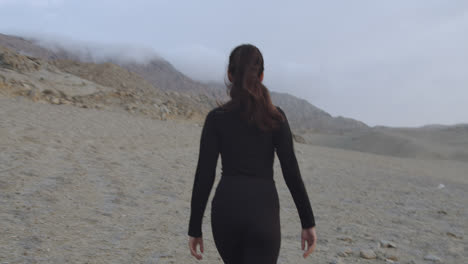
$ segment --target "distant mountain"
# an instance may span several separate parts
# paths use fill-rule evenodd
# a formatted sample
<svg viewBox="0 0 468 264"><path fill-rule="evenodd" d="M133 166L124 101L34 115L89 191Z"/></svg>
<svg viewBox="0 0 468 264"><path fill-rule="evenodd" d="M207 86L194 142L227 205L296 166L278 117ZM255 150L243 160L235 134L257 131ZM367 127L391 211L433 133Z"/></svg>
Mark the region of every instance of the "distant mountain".
<svg viewBox="0 0 468 264"><path fill-rule="evenodd" d="M94 59L91 54L78 56L63 49L49 50L39 46L30 40L0 34L0 96L24 96L34 101L40 101L55 104L68 104L85 108L107 109L114 111L125 111L131 114L142 115L157 119L175 119L192 120L201 124L206 113L216 105L216 100L228 100L225 84L215 82L205 83L194 81L175 69L171 64L159 58L144 64L114 62L92 63ZM445 159L468 161L468 124L459 124L451 126L439 125L428 125L417 128L389 127L382 126L370 127L359 121L339 116L335 117L304 100L289 94L270 91L273 103L283 108L288 116L296 142L406 158Z"/></svg>
<svg viewBox="0 0 468 264"><path fill-rule="evenodd" d="M204 97L203 99L209 107L216 106L215 101L227 101L229 98L227 94L225 85L221 83L204 83L193 80L179 71L171 64L167 61L161 58L154 58L146 63L124 62L120 60L112 58L105 62L118 65L140 76L153 86L164 91L169 91L188 94L192 96L196 95ZM328 133L341 133L358 129L368 129L368 126L362 122L353 119L341 117L334 117L304 100L289 94L270 91L273 103L283 108L287 114L293 129L297 131L312 131ZM54 46L53 50L40 46L36 40L0 34L0 44L14 50L19 53L28 55L48 60L69 60L85 63L96 62L92 55L85 53L75 54L58 45Z"/></svg>
<svg viewBox="0 0 468 264"><path fill-rule="evenodd" d="M296 127L300 128L301 131L307 131L327 133L342 133L347 131L360 130L367 130L369 127L363 122L348 118L340 117L335 117L311 104L306 100L298 98L286 93L270 92L273 103L282 107L291 119L290 123Z"/></svg>

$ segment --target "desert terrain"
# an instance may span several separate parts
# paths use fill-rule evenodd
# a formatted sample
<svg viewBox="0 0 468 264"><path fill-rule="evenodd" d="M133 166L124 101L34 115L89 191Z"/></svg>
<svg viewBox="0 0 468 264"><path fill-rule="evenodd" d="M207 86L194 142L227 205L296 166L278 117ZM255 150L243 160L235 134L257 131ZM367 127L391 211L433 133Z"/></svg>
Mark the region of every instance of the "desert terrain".
<svg viewBox="0 0 468 264"><path fill-rule="evenodd" d="M192 257L188 248L188 226L191 192L198 156L201 129L206 112L213 108L223 91L183 77L165 62L155 61L148 65L119 65L111 62L99 63L79 61L72 56L45 50L23 39L0 34L0 76L0 263L222 263L212 238L210 219L210 203L219 180L221 168L221 157L218 161L217 176L205 213L203 225L205 251L202 262ZM468 194L468 125L439 126L433 125L417 128L372 127L353 119L333 116L303 100L290 95L272 92L272 101L284 109L291 121L297 158L316 218L318 241L316 251L307 259L302 258L299 217L276 156L274 165L275 179L280 198L282 237L279 263L393 263L408 264L468 262Z"/></svg>
<svg viewBox="0 0 468 264"><path fill-rule="evenodd" d="M0 98L0 202L0 263L199 263L189 254L187 231L191 190L196 163L201 128L199 124L172 120L158 120L100 109L87 109L70 105L55 105L37 102L19 96ZM275 177L281 202L282 244L279 263L412 263L465 263L468 258L467 243L468 163L457 161L399 158L297 143L295 147L303 178L309 193L317 223L318 244L315 252L307 259L302 259L300 247L300 223L294 203L282 177L279 163L275 159ZM210 204L208 204L204 219L205 249L203 263L221 263L210 233ZM371 249L369 259L360 256ZM220 162L217 177L215 188L219 179Z"/></svg>

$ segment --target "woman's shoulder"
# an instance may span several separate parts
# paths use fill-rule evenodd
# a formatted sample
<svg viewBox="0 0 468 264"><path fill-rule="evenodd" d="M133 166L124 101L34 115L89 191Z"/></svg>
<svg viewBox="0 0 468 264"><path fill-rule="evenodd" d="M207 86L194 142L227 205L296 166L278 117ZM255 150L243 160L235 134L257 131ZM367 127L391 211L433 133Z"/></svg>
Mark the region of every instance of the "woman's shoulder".
<svg viewBox="0 0 468 264"><path fill-rule="evenodd" d="M214 108L210 111L212 111L216 113L224 113L226 111L222 106L218 106Z"/></svg>
<svg viewBox="0 0 468 264"><path fill-rule="evenodd" d="M208 112L208 115L212 116L216 116L222 114L223 114L227 111L225 109L220 106L213 108Z"/></svg>
<svg viewBox="0 0 468 264"><path fill-rule="evenodd" d="M219 118L219 117L225 113L225 110L223 108L219 107L214 107L216 108L212 108L208 113L207 112L206 119L210 120L214 120Z"/></svg>

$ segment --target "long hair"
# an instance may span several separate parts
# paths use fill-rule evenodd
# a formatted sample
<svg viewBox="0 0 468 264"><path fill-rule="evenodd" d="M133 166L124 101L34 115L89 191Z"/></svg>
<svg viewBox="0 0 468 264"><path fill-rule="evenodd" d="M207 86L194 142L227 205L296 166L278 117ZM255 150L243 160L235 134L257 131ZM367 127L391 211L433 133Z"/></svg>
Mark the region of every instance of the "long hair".
<svg viewBox="0 0 468 264"><path fill-rule="evenodd" d="M281 122L285 120L283 116L272 103L269 91L262 83L260 78L264 70L264 62L263 57L260 51L256 46L249 44L242 44L233 49L229 57L228 73L231 77L231 81L226 84L227 88L226 92L231 98L228 102L222 103L217 102L217 104L226 110L240 110L241 118L249 124L255 124L261 131L269 131L277 128Z"/></svg>

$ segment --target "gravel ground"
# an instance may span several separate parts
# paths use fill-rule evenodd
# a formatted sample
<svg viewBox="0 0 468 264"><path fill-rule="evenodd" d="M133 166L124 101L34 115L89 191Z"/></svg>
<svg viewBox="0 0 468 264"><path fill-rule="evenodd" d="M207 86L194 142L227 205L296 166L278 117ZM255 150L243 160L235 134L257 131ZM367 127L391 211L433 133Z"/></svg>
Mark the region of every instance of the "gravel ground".
<svg viewBox="0 0 468 264"><path fill-rule="evenodd" d="M108 110L86 109L68 105L55 105L27 100L21 97L12 98L0 97L0 263L222 263L214 245L210 225L210 202L219 179L221 160L218 160L217 177L205 214L203 226L205 249L203 260L199 262L189 254L187 232L191 191L199 147L201 125L174 120L156 120ZM295 148L302 174L316 216L318 241L317 249L308 259L303 259L300 247L300 222L291 196L283 180L278 160L275 160L275 175L281 206L282 240L279 263L468 263L468 217L466 209L468 202L468 163L453 161L404 159L295 143Z"/></svg>

